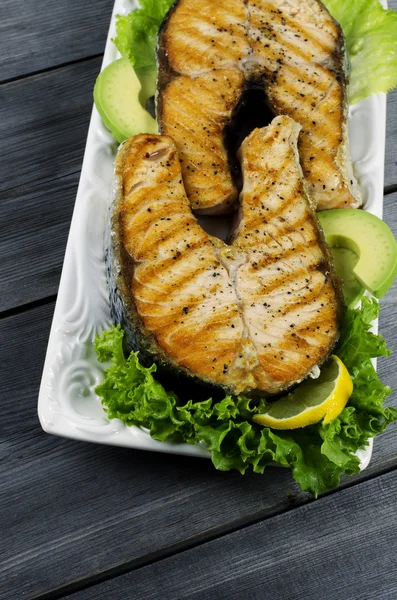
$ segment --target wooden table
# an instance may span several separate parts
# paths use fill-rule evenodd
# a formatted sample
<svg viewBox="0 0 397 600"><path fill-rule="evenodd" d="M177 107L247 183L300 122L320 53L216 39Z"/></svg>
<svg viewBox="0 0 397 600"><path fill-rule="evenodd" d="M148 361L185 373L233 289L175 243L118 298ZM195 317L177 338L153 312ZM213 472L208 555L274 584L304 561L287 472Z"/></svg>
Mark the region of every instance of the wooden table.
<svg viewBox="0 0 397 600"><path fill-rule="evenodd" d="M270 467L263 476L216 472L207 460L80 443L47 435L41 430L36 411L38 390L91 112L93 83L99 71L113 0L23 2L19 0L1 1L0 42L0 136L1 158L0 181L1 316L0 327L1 386L0 485L0 599L36 598L105 599L135 599L218 598L286 600L381 600L397 598L397 426L391 426L376 442L372 460L363 474L344 481L338 489L315 500L298 490L287 470ZM385 179L385 219L397 235L397 93L392 93L388 101ZM380 328L392 349L397 350L397 285L383 300ZM382 380L397 388L397 352L390 359L378 361ZM396 394L390 402L397 407Z"/></svg>

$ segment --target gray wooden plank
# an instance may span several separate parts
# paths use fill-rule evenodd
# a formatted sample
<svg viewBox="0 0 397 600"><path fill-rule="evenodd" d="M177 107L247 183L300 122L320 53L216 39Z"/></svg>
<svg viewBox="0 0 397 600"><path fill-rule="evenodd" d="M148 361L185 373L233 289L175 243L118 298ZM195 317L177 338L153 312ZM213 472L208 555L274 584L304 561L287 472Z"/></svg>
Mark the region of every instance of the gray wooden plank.
<svg viewBox="0 0 397 600"><path fill-rule="evenodd" d="M41 0L39 6L34 2L25 2L21 0L2 0L0 12L0 77L2 81L18 77L73 61L103 53L114 0L87 0L83 2L75 2L68 0L61 0L55 3L50 0Z"/></svg>
<svg viewBox="0 0 397 600"><path fill-rule="evenodd" d="M384 183L385 187L388 187L397 185L397 153L396 149L397 131L397 90L389 93L387 99L387 115L386 138L385 161L385 179ZM397 10L397 0L388 0L388 7L394 10Z"/></svg>
<svg viewBox="0 0 397 600"><path fill-rule="evenodd" d="M346 600L394 600L397 596L397 516L395 508L397 489L397 471L388 474L278 516L185 552L68 596L69 600L99 600L105 598L120 600L127 598L154 600L234 599L239 600Z"/></svg>
<svg viewBox="0 0 397 600"><path fill-rule="evenodd" d="M139 561L148 554L178 543L192 536L213 535L226 524L231 526L263 512L267 514L284 510L296 502L296 487L284 469L271 470L263 477L253 475L243 478L238 473L217 473L207 460L150 453L75 442L49 436L41 431L36 414L37 394L52 313L53 303L0 321L0 363L3 416L0 437L0 526L2 542L0 565L0 595L2 599L30 598L117 566L130 560Z"/></svg>
<svg viewBox="0 0 397 600"><path fill-rule="evenodd" d="M0 266L0 276L2 283L0 310L6 310L56 293L86 140L89 120L92 108L92 90L100 65L100 59L93 59L79 64L5 85L0 86L0 151L2 155L2 167L0 174L0 249L2 260Z"/></svg>
<svg viewBox="0 0 397 600"><path fill-rule="evenodd" d="M5 197L4 191L35 182L55 179L80 171L86 140L88 124L93 102L92 92L96 77L100 69L101 59L86 60L81 63L0 86L0 151L2 158L2 168L0 172L0 199Z"/></svg>
<svg viewBox="0 0 397 600"><path fill-rule="evenodd" d="M216 472L208 460L145 452L80 443L50 436L41 431L36 414L37 393L53 309L53 303L0 320L0 368L3 417L0 430L0 526L2 541L0 564L0 595L2 599L30 598L65 587L78 586L93 578L104 577L127 567L136 567L173 552L291 509L308 501L308 494L299 493L287 470L272 467L262 475ZM376 442L371 466L360 477L352 478L348 484L397 466L397 426L392 426ZM393 350L397 349L397 285L384 303L381 325ZM378 361L386 382L397 389L397 352L390 359ZM395 394L391 402L397 406Z"/></svg>
<svg viewBox="0 0 397 600"><path fill-rule="evenodd" d="M16 188L17 198L10 194L1 201L0 220L0 278L1 282L0 312L57 294L60 274L79 177L79 172L53 181L28 185L24 189Z"/></svg>
<svg viewBox="0 0 397 600"><path fill-rule="evenodd" d="M386 137L385 160L385 179L384 183L385 187L397 186L397 90L388 94L387 103L387 120Z"/></svg>

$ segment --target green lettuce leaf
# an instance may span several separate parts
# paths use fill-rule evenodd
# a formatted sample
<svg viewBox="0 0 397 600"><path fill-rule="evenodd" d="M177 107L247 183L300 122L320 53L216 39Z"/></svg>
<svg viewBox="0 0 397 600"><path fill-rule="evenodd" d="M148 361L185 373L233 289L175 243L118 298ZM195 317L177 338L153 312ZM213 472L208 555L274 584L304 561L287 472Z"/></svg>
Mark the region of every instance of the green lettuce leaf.
<svg viewBox="0 0 397 600"><path fill-rule="evenodd" d="M266 406L265 400L255 402L248 398L227 396L217 403L211 398L195 401L180 398L174 393L166 390L156 378L156 365L146 368L140 364L137 352L126 358L123 351L123 332L120 326L113 327L97 336L95 344L98 360L109 363L104 380L96 389L109 418L118 418L128 425L135 425L147 428L154 440L193 443L203 442L210 453L214 466L221 471L235 469L243 473L249 468L261 474L269 463L275 463L291 469L293 476L302 489L311 493L315 496L338 485L342 474L348 475L359 472L359 461L354 452L366 446L368 439L383 431L389 423L397 419L397 409L384 407L385 400L392 390L382 384L371 362L371 358L390 355L383 338L370 332L370 324L380 311L376 301L364 297L361 309L348 309L342 327L341 341L335 352L347 366L354 384L353 394L343 412L328 425L318 424L292 431L275 431L252 422L252 416L263 411Z"/></svg>
<svg viewBox="0 0 397 600"><path fill-rule="evenodd" d="M345 37L347 49L351 65L351 70L349 90L349 102L353 104L373 94L389 91L397 86L397 13L393 10L383 8L378 0L324 0L324 3L334 18L341 26Z"/></svg>
<svg viewBox="0 0 397 600"><path fill-rule="evenodd" d="M174 0L140 0L140 8L132 12L125 16L117 15L116 19L116 38L113 40L122 56L129 58L136 71L143 70L156 70L156 43L158 31L162 21L172 4Z"/></svg>

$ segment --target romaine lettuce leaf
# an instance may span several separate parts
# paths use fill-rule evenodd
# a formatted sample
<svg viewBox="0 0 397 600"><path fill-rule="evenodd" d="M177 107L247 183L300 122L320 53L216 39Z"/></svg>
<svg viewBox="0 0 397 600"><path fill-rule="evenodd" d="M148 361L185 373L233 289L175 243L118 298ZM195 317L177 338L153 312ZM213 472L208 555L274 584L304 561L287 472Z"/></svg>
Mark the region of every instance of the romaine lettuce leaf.
<svg viewBox="0 0 397 600"><path fill-rule="evenodd" d="M383 431L388 424L397 418L397 409L384 407L384 403L391 390L382 384L371 362L371 357L390 355L383 338L370 332L370 323L377 316L379 308L376 301L364 297L361 309L348 309L343 323L341 341L335 352L347 366L354 384L353 393L346 407L339 416L326 426L321 423L293 431L277 431L257 425L251 421L253 415L264 410L266 401L255 402L247 398L226 396L223 400L216 402L211 398L195 401L179 398L175 393L167 391L155 377L157 367L144 368L139 362L137 353L131 353L127 359L123 352L123 332L119 326L110 328L97 337L95 344L98 360L111 363L105 371L105 379L96 389L109 418L119 418L126 424L146 427L154 439L162 441L169 440L194 444L203 442L211 454L213 465L220 470L236 469L243 474L248 467L261 474L270 462L291 468L293 476L302 489L310 492L316 497L320 493L338 485L342 474L351 474L359 471L359 461L354 453L365 446L369 438Z"/></svg>
<svg viewBox="0 0 397 600"><path fill-rule="evenodd" d="M347 49L351 65L349 92L349 102L353 104L369 96L373 93L387 92L397 86L397 12L391 9L385 10L377 0L323 0L330 13L341 26L345 37Z"/></svg>

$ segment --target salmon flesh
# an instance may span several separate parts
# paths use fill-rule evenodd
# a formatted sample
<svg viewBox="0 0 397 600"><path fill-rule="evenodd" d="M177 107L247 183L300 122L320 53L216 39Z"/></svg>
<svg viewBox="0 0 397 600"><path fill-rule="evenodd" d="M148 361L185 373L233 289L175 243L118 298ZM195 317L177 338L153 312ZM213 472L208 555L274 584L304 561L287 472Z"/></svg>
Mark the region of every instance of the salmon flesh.
<svg viewBox="0 0 397 600"><path fill-rule="evenodd" d="M233 120L233 115L246 89L254 87L262 89L275 115L288 115L302 126L298 146L304 175L308 184L307 190L317 210L361 206L362 200L349 157L347 123L347 62L342 31L319 0L186 0L177 0L163 23L159 36L158 47L159 76L158 80L157 109L160 132L174 138L181 160L183 180L192 209L205 214L216 214L230 211L235 207L238 193L230 165L225 140L225 129Z"/></svg>
<svg viewBox="0 0 397 600"><path fill-rule="evenodd" d="M240 221L229 244L206 233L193 214L184 188L176 143L168 136L141 134L126 141L119 151L116 161L117 195L112 207L109 263L113 312L127 331L132 346L161 366L171 371L217 387L231 394L275 394L289 388L306 377L329 356L337 340L343 304L339 281L334 274L328 250L313 207L307 195L298 156L297 141L300 126L287 116L276 117L269 127L254 130L242 145L240 152L244 182L240 198Z"/></svg>

